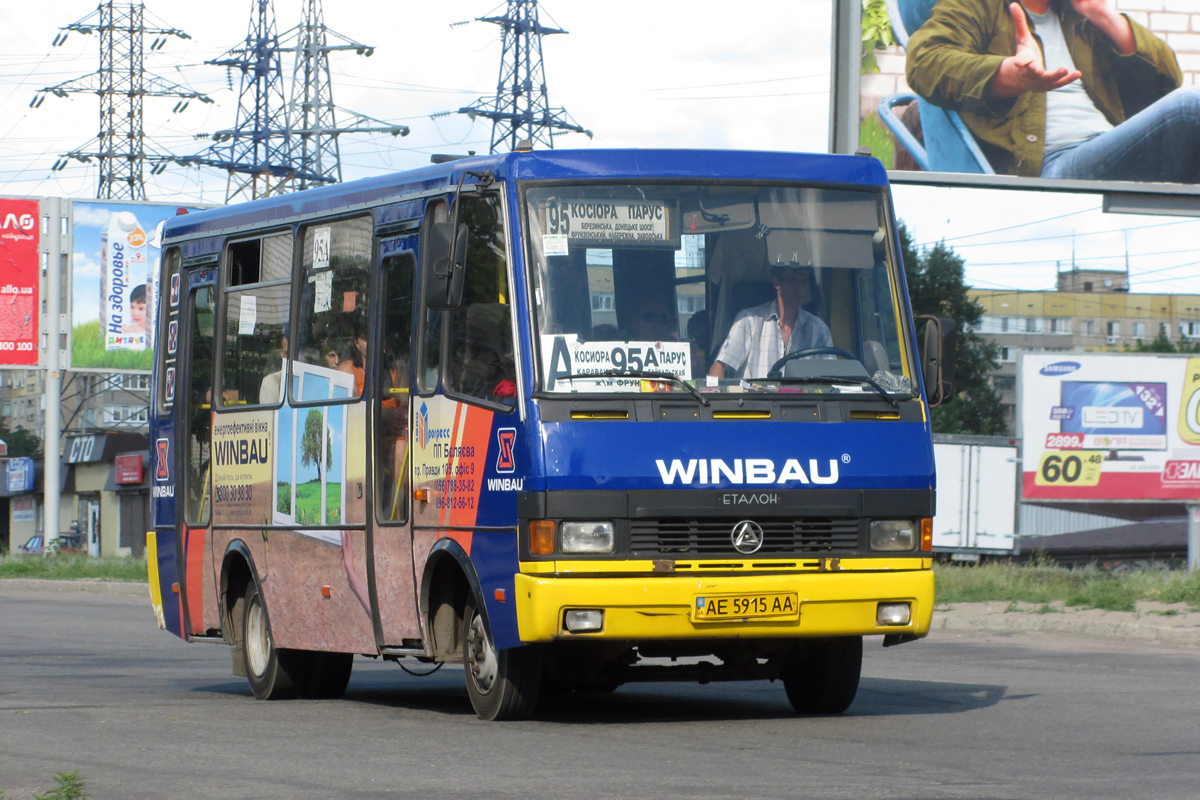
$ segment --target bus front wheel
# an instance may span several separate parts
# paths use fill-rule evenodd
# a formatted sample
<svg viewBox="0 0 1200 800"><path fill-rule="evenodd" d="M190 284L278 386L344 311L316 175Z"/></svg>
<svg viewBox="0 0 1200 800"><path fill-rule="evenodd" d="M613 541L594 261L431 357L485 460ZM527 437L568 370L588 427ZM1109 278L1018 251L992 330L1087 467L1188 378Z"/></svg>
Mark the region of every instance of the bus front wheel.
<svg viewBox="0 0 1200 800"><path fill-rule="evenodd" d="M483 616L476 606L474 600L469 600L465 609L464 618L466 630L463 645L466 688L474 710L481 719L492 721L524 719L531 715L536 707L541 681L541 661L539 652L529 647L521 647L499 650L495 648Z"/></svg>
<svg viewBox="0 0 1200 800"><path fill-rule="evenodd" d="M810 642L801 650L791 655L785 663L783 681L787 696L796 712L804 714L836 714L845 711L854 700L860 680L862 657L862 636L815 640Z"/></svg>

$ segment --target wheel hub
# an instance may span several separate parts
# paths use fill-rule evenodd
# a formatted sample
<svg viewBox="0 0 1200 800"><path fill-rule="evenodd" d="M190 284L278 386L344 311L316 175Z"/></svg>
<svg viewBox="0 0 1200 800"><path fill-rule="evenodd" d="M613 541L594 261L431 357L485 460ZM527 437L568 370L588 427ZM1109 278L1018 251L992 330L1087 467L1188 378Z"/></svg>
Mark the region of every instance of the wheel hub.
<svg viewBox="0 0 1200 800"><path fill-rule="evenodd" d="M253 675L260 676L265 673L269 659L271 645L267 625L265 610L261 602L253 602L247 615L245 635L247 664Z"/></svg>
<svg viewBox="0 0 1200 800"><path fill-rule="evenodd" d="M495 682L498 666L497 653L488 638L481 615L475 614L471 621L466 642L468 667L475 684L482 693L490 692Z"/></svg>

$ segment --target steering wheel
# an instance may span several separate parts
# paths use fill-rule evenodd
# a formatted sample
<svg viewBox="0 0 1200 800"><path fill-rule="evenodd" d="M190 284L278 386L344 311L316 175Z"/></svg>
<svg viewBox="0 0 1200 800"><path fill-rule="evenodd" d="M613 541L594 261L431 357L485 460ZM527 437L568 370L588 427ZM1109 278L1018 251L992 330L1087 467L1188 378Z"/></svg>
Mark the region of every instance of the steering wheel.
<svg viewBox="0 0 1200 800"><path fill-rule="evenodd" d="M855 354L845 349L833 346L828 347L815 347L789 352L774 363L767 374L767 379L774 379L782 377L782 367L791 360L817 355L832 355L851 360L859 360Z"/></svg>

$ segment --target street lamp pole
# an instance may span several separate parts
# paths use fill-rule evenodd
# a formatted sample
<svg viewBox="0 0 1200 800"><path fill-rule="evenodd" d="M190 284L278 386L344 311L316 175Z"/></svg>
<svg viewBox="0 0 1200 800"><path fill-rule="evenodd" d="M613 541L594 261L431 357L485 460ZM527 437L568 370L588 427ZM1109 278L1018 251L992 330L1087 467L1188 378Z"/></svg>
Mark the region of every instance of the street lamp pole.
<svg viewBox="0 0 1200 800"><path fill-rule="evenodd" d="M51 211L43 217L49 221L45 282L47 303L46 324L47 344L46 348L45 413L46 430L43 444L44 474L44 494L43 555L49 558L56 550L60 524L61 378L60 350L61 334L62 256L62 202L59 197L44 201Z"/></svg>

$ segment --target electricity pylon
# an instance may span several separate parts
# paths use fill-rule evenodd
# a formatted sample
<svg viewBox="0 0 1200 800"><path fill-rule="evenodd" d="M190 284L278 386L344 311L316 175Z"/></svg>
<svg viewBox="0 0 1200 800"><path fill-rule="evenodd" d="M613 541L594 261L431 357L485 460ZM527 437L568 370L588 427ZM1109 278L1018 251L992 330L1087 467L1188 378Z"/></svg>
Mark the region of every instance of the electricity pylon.
<svg viewBox="0 0 1200 800"><path fill-rule="evenodd" d="M338 136L349 133L388 133L394 136L406 136L410 129L335 107L327 54L348 49L369 57L374 49L329 30L324 24L320 0L304 0L304 15L301 23L281 36L277 34L272 0L253 0L254 9L246 41L211 63L242 72L238 113L233 128L212 134L214 144L202 154L179 158L180 163L204 165L228 171L226 202L264 197L336 182L342 180ZM285 91L282 61L281 53L295 54L290 91ZM351 125L337 125L338 110L352 118Z"/></svg>
<svg viewBox="0 0 1200 800"><path fill-rule="evenodd" d="M289 191L297 169L292 157L292 140L284 91L280 54L282 49L277 32L272 0L253 0L254 7L247 36L243 43L227 51L220 57L205 63L225 67L228 73L240 72L239 101L234 128L218 131L210 136L213 143L203 154L179 157L180 164L207 166L226 170L228 174L226 200L259 198Z"/></svg>
<svg viewBox="0 0 1200 800"><path fill-rule="evenodd" d="M477 20L497 24L502 30L502 53L496 95L492 98L482 98L473 105L459 109L459 113L467 114L470 118L483 117L494 121L489 152L494 154L500 149L514 150L522 140L528 140L531 145L553 149L553 136L569 132L585 133L590 139L593 133L574 122L564 108L550 108L542 55L541 36L567 32L541 25L539 21L537 0L508 0L506 13L502 16L482 17Z"/></svg>
<svg viewBox="0 0 1200 800"><path fill-rule="evenodd" d="M345 133L387 133L393 136L408 136L409 127L384 122L365 115L339 108L334 104L328 54L337 51L353 51L366 57L373 55L374 48L359 43L325 27L321 0L304 0L304 20L294 29L296 58L292 84L293 98L290 107L294 134L298 140L298 158L304 169L300 172L298 189L342 180L338 138ZM337 115L339 111L350 118L349 124L338 126Z"/></svg>
<svg viewBox="0 0 1200 800"><path fill-rule="evenodd" d="M182 112L193 98L211 104L207 96L144 73L145 38L154 37L149 50L160 50L171 36L186 39L191 38L180 29L145 27L144 4L137 2L119 6L112 0L104 0L92 14L62 29L53 42L54 47L62 45L72 31L87 34L100 32L100 68L95 72L39 91L30 105L35 108L41 105L48 93L62 98L72 93L94 93L100 96L100 128L98 136L81 147L60 157L52 168L59 172L73 160L88 164L95 158L99 167L97 198L145 200L144 165L150 162L152 176L161 173L172 159L171 155L151 151L145 140L143 125L143 102L145 97L179 97L173 111Z"/></svg>

